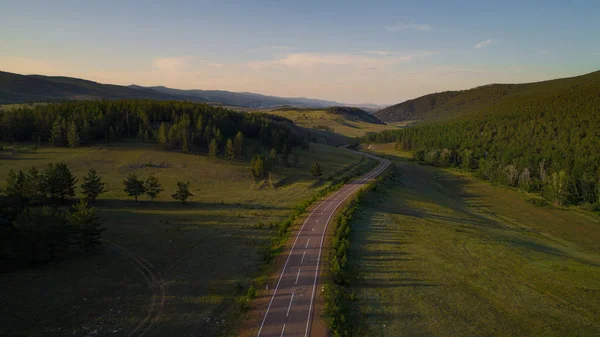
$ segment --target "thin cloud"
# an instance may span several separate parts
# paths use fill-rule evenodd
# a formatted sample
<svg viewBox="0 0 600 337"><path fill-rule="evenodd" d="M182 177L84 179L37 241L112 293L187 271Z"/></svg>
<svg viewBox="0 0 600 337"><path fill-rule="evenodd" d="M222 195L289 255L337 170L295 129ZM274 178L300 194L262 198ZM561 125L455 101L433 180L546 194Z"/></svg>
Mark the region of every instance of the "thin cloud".
<svg viewBox="0 0 600 337"><path fill-rule="evenodd" d="M364 53L372 55L385 56L392 54L392 53L388 51L376 50L368 50L364 52Z"/></svg>
<svg viewBox="0 0 600 337"><path fill-rule="evenodd" d="M474 45L474 48L477 49L481 49L486 47L492 44L493 42L493 41L490 37L489 39L482 41L479 42Z"/></svg>
<svg viewBox="0 0 600 337"><path fill-rule="evenodd" d="M410 23L406 24L404 23L400 23L402 24L397 24L386 27L386 30L390 32L395 32L403 30L429 31L433 29L432 28L429 24L420 24Z"/></svg>
<svg viewBox="0 0 600 337"><path fill-rule="evenodd" d="M153 63L154 67L160 70L180 70L188 65L189 57L165 57L161 58L154 58Z"/></svg>
<svg viewBox="0 0 600 337"><path fill-rule="evenodd" d="M416 58L437 54L438 52L426 51L409 54L391 53L387 54L377 53L371 56L343 53L296 53L288 54L282 57L271 60L254 62L250 62L249 66L256 70L267 68L311 68L317 66L347 66L369 68L380 66L397 64L410 61Z"/></svg>

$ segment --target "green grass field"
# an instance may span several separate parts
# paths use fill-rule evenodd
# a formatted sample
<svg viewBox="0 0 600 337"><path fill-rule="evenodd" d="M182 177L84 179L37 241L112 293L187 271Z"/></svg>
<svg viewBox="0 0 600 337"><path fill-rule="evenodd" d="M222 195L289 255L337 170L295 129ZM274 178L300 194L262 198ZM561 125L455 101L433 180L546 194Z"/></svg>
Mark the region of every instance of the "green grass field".
<svg viewBox="0 0 600 337"><path fill-rule="evenodd" d="M348 321L353 322L354 336L600 336L600 217L594 213L536 206L526 201L528 195L516 191L493 186L458 173L422 166L398 158L396 178L385 188L368 196L352 224L349 276L353 275L349 289L356 297L355 301L348 301ZM372 151L390 154L389 147L379 145Z"/></svg>
<svg viewBox="0 0 600 337"><path fill-rule="evenodd" d="M154 144L127 142L115 145L86 147L78 149L43 147L35 151L31 147L7 148L0 155L0 181L4 182L9 169L28 169L33 165L40 169L50 163L65 162L80 181L89 168L95 168L107 184L108 192L100 196L96 206L106 228L104 238L133 252L147 260L155 272L150 275L140 265L134 266L118 251L104 246L89 254L67 255L49 264L0 275L0 297L3 303L0 312L0 336L126 336L150 309L156 311L163 299L159 291L149 286L142 275L163 278L165 308L151 318L153 326L145 336L216 336L234 334L241 317L236 298L244 293L253 278L258 276L264 266L262 252L278 229L268 225L286 219L297 204L313 195L329 183L317 184L308 171L313 162L317 161L322 165L324 177L360 160L362 156L347 150L314 144L307 150L295 149L301 163L295 164L290 156L291 168L276 167L272 180L274 185L254 182L247 161L211 161L205 156L159 151ZM154 203L143 198L138 205L123 192L123 181L129 173L136 173L142 177L153 174L159 178L165 190ZM193 197L184 206L170 198L178 180L190 181ZM153 309L149 308L153 292L159 297Z"/></svg>
<svg viewBox="0 0 600 337"><path fill-rule="evenodd" d="M322 139L326 139L327 142L333 144L342 144L350 142L354 137L361 137L370 132L378 132L389 129L394 129L394 126L369 123L358 120L352 120L339 115L334 114L321 110L298 111L294 110L274 110L267 113L283 116L293 121L298 126L310 129ZM314 126L323 125L333 129L333 133L321 130L315 130Z"/></svg>

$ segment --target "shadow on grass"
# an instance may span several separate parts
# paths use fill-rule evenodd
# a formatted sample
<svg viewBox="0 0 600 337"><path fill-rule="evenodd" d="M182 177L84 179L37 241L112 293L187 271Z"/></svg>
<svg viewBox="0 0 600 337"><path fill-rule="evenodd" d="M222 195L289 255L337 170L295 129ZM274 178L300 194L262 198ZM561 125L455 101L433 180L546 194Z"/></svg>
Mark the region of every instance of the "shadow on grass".
<svg viewBox="0 0 600 337"><path fill-rule="evenodd" d="M188 200L185 204L179 201L162 201L139 200L136 204L134 200L116 199L98 199L93 206L100 208L111 209L131 209L133 208L141 210L168 210L172 211L191 210L290 210L290 208L254 203L246 203L202 202L192 200Z"/></svg>

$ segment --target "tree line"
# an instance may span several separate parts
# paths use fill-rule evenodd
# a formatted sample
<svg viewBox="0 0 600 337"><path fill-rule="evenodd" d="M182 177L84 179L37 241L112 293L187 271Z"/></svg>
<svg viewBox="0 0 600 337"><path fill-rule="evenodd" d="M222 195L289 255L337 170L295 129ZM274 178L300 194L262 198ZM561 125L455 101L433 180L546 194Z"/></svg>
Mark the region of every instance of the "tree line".
<svg viewBox="0 0 600 337"><path fill-rule="evenodd" d="M538 193L556 205L576 204L589 205L600 205L600 112L595 102L566 95L550 100L527 102L518 102L513 105L505 105L483 113L447 122L427 124L398 130L387 130L380 133L366 135L363 140L369 142L396 142L396 148L413 152L415 159L422 163L443 167L455 167L474 172L477 177L502 185Z"/></svg>
<svg viewBox="0 0 600 337"><path fill-rule="evenodd" d="M4 271L24 265L50 261L54 259L58 253L66 252L73 246L77 246L86 251L100 243L101 234L104 230L94 208L88 205L102 192L103 185L90 174L84 178L82 188L87 197L65 210L59 206L65 204L68 198L73 196L77 180L64 163L50 164L41 172L33 167L25 173L10 170L0 200L0 270Z"/></svg>
<svg viewBox="0 0 600 337"><path fill-rule="evenodd" d="M72 246L80 246L85 252L101 243L101 235L104 230L98 217L95 208L91 206L105 190L105 183L94 169L90 169L80 185L83 197L78 203L65 208L68 200L75 196L77 180L65 163L49 164L43 171L32 167L27 172L10 170L0 196L0 270L4 271L23 265L51 261L59 253L68 251ZM123 183L125 192L137 202L138 196L145 194L153 201L164 189L157 178L151 175L143 181L134 174L130 174ZM185 203L192 195L189 182L178 181L175 193L171 195L172 199Z"/></svg>
<svg viewBox="0 0 600 337"><path fill-rule="evenodd" d="M220 153L229 147L239 156L243 155L239 141L245 137L256 139L261 145L274 148L280 152L286 146L290 148L302 144L304 140L292 133L285 123L293 123L285 118L262 113L241 113L205 104L177 101L133 100L72 101L6 110L0 110L0 139L7 142L18 141L31 141L75 148L96 142L113 142L123 138L134 137L148 141L157 141L167 150L180 150L184 152L207 152Z"/></svg>

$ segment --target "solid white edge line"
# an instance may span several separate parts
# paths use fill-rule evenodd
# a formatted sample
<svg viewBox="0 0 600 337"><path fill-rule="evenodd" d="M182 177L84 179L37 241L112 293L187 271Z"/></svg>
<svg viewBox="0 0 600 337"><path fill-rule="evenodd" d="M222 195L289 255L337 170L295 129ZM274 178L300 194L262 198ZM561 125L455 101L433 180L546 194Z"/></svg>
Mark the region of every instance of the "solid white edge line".
<svg viewBox="0 0 600 337"><path fill-rule="evenodd" d="M305 220L303 224L297 234L293 245L289 253L281 273L272 296L258 332L256 337L259 337L269 312L270 308L275 297L277 293L278 288L282 279L286 268L296 244L299 237L302 231L306 224L317 210L321 207L326 200L322 200L313 210ZM331 194L330 198L335 196L340 193L345 189L343 188ZM285 323L284 326L285 329Z"/></svg>
<svg viewBox="0 0 600 337"><path fill-rule="evenodd" d="M331 213L326 223L322 236L321 241L315 273L311 298L311 301L309 307L309 312L307 318L307 323L305 333L305 337L309 336L308 335L309 329L314 298L317 279L318 279L318 273L320 265L320 260L324 238L330 220L338 207L350 196L357 190L365 186L363 184L362 181L359 186L352 190L352 192L347 194L336 206ZM379 169L377 169L359 180L360 181L370 180L371 178L375 177L385 170L389 166L389 162L384 159L382 164Z"/></svg>

